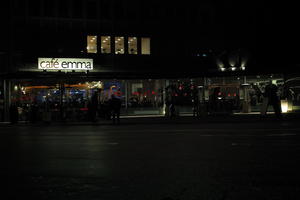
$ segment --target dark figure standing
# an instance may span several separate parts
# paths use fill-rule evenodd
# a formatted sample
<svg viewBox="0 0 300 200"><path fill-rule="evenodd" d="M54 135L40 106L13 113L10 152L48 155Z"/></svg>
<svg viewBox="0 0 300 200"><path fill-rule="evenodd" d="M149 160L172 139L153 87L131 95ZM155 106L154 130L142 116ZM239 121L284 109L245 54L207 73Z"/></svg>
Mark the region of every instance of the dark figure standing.
<svg viewBox="0 0 300 200"><path fill-rule="evenodd" d="M219 111L219 106L220 108L219 104L218 97L221 90L221 88L219 87L215 87L217 88L214 88L213 92L210 97L209 100L210 108L210 112L215 112Z"/></svg>
<svg viewBox="0 0 300 200"><path fill-rule="evenodd" d="M116 123L116 119L117 117L117 124L120 124L120 116L121 104L121 100L118 98L113 94L114 95L111 95L110 103L110 107L112 112L112 116L113 124L115 124Z"/></svg>
<svg viewBox="0 0 300 200"><path fill-rule="evenodd" d="M265 88L265 95L268 99L268 101L267 108L270 105L272 105L277 119L282 119L282 113L281 109L280 100L277 94L278 88L275 84L273 84L270 82Z"/></svg>
<svg viewBox="0 0 300 200"><path fill-rule="evenodd" d="M193 100L193 117L199 117L199 101L197 97L194 97Z"/></svg>
<svg viewBox="0 0 300 200"><path fill-rule="evenodd" d="M174 102L171 102L170 106L169 107L170 112L169 110L170 114L170 118L173 119L174 119L176 115L175 112L176 111L175 108Z"/></svg>
<svg viewBox="0 0 300 200"><path fill-rule="evenodd" d="M96 122L97 117L98 103L98 92L95 92L92 97L91 100L91 106L90 104L91 111L90 109L91 120L92 122Z"/></svg>

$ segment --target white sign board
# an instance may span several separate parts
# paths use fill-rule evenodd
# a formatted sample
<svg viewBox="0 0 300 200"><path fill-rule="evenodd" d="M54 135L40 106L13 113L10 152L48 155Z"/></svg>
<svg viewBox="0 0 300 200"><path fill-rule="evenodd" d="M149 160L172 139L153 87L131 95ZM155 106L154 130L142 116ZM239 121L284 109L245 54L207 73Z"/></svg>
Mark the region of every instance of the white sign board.
<svg viewBox="0 0 300 200"><path fill-rule="evenodd" d="M93 59L77 58L38 58L38 69L45 70L82 70L93 70Z"/></svg>

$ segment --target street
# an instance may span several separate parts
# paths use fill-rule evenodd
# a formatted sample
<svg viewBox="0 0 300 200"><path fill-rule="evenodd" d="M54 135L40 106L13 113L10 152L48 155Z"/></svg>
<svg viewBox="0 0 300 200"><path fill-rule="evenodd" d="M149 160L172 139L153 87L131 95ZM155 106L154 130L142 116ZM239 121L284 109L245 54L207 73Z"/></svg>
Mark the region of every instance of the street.
<svg viewBox="0 0 300 200"><path fill-rule="evenodd" d="M7 187L3 187L9 197L2 199L23 199L27 197L34 199L86 199L147 199L151 200L174 199L182 200L203 199L300 199L299 169L300 165L300 126L298 121L288 121L246 122L242 121L238 123L234 122L224 123L158 123L125 123L115 126L109 124L101 125L34 125L0 126L1 138L0 143L2 156L1 173Z"/></svg>

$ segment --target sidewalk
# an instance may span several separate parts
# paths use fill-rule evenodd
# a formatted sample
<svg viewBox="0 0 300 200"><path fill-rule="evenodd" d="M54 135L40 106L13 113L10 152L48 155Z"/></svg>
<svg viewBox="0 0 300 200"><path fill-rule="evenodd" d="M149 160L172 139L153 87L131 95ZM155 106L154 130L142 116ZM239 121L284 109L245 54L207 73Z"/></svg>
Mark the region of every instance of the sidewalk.
<svg viewBox="0 0 300 200"><path fill-rule="evenodd" d="M229 115L222 114L218 114L202 116L198 118L195 117L191 114L182 114L174 119L167 118L163 115L150 115L120 116L120 120L122 125L127 125L150 124L187 124L210 123L256 123L254 122L260 123L264 123L269 122L273 123L277 121L273 113L269 113L266 117L262 119L259 112L253 112L251 113L236 113ZM0 127L7 126L26 126L31 125L35 126L36 125L40 126L45 125L106 125L113 125L111 120L98 119L97 122L91 122L87 121L79 122L74 121L54 122L48 123L42 122L38 122L34 124L26 121L21 121L17 123L19 124L12 125L8 122L0 122ZM293 121L300 120L300 113L283 113L283 121Z"/></svg>

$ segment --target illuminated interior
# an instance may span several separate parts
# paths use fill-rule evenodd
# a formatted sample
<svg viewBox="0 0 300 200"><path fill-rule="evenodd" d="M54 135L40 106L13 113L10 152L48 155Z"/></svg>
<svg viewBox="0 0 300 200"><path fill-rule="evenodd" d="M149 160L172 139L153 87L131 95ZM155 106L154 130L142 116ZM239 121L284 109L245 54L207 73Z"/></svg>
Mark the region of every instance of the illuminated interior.
<svg viewBox="0 0 300 200"><path fill-rule="evenodd" d="M109 53L107 54L111 53L111 37L109 36L101 36L101 53L105 53L103 54Z"/></svg>
<svg viewBox="0 0 300 200"><path fill-rule="evenodd" d="M119 54L125 54L125 46L126 44L128 48L128 54L138 54L138 41L137 37L128 37L125 44L125 40L123 36L114 37L114 42L113 44L111 40L111 36L100 36L101 50L100 52L103 54L108 54L112 53ZM87 53L97 53L97 36L87 36ZM150 39L151 38L145 37L141 39L141 54L146 55L151 55ZM112 52L112 45L114 45L114 52Z"/></svg>
<svg viewBox="0 0 300 200"><path fill-rule="evenodd" d="M87 36L87 52L90 53L97 53L97 36Z"/></svg>
<svg viewBox="0 0 300 200"><path fill-rule="evenodd" d="M115 37L115 54L124 54L124 37Z"/></svg>
<svg viewBox="0 0 300 200"><path fill-rule="evenodd" d="M128 37L128 53L131 54L137 54L137 38L135 37Z"/></svg>
<svg viewBox="0 0 300 200"><path fill-rule="evenodd" d="M150 38L141 38L141 53L145 55L150 55Z"/></svg>

